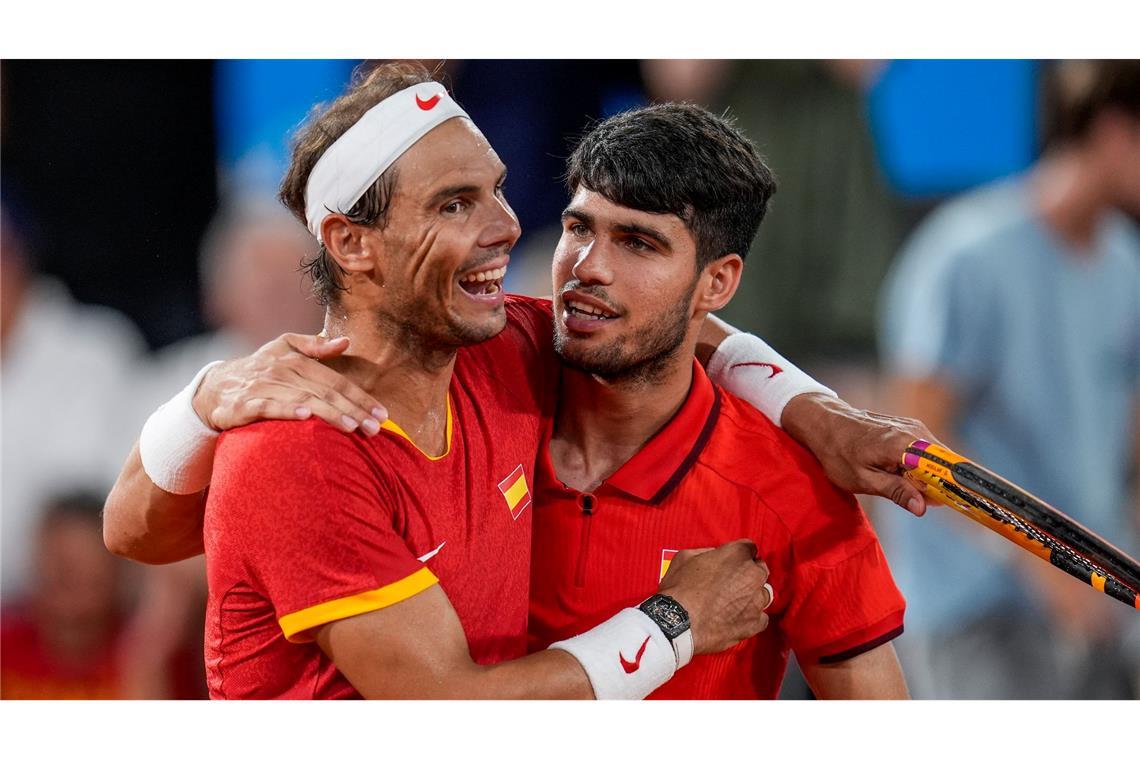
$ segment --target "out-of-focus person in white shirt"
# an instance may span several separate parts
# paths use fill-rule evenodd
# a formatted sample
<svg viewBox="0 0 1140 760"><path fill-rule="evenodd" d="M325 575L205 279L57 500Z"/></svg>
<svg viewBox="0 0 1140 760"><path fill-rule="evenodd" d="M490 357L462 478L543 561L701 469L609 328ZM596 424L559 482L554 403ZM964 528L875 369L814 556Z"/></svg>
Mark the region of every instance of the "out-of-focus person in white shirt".
<svg viewBox="0 0 1140 760"><path fill-rule="evenodd" d="M4 203L0 225L0 411L2 415L2 453L0 465L0 579L4 599L25 591L29 578L33 537L44 505L64 491L109 488L144 416L123 400L143 380L136 367L146 345L130 319L109 308L75 302L62 282L37 273L20 223Z"/></svg>
<svg viewBox="0 0 1140 760"><path fill-rule="evenodd" d="M199 257L203 314L212 331L180 341L159 351L149 365L147 392L136 394L134 401L142 418L176 392L206 363L246 355L284 332L316 333L322 328L323 308L314 300L301 272L302 262L314 254L312 236L273 199L257 197L234 201L220 208L203 236Z"/></svg>

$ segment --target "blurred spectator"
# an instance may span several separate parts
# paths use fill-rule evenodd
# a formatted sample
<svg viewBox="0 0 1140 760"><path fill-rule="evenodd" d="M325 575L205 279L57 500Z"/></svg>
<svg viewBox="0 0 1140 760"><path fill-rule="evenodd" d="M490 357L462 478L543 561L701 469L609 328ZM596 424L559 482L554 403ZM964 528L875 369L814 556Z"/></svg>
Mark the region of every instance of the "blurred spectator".
<svg viewBox="0 0 1140 760"><path fill-rule="evenodd" d="M159 351L150 364L147 392L135 394L137 415L144 416L179 390L206 362L246 355L283 332L319 332L324 312L313 298L300 273L301 261L311 255L315 243L309 233L273 199L256 197L239 200L215 213L200 246L199 261L203 313L212 331L180 341Z"/></svg>
<svg viewBox="0 0 1140 760"><path fill-rule="evenodd" d="M108 308L76 303L61 282L36 274L22 233L25 228L7 202L0 211L0 282L2 301L0 312L0 369L3 452L0 468L2 595L6 599L26 590L30 571L30 553L42 506L57 493L78 488L110 487L143 419L121 402L139 377L131 371L146 346L128 319Z"/></svg>
<svg viewBox="0 0 1140 760"><path fill-rule="evenodd" d="M133 397L137 417L144 416L177 392L207 362L248 354L284 331L315 333L320 330L323 313L300 274L300 263L312 253L313 239L277 202L267 198L245 198L219 210L203 236L199 257L203 312L213 331L177 342L159 351L141 372L147 377ZM181 697L204 697L205 674L201 657L206 595L204 563L200 556L174 565L144 568L139 602L131 623L133 640L147 645L133 657L133 689L142 694L172 693Z"/></svg>
<svg viewBox="0 0 1140 760"><path fill-rule="evenodd" d="M936 211L910 239L884 288L882 340L899 413L920 417L949 444L1037 494L1127 551L1136 552L1138 497L1126 485L1137 455L1135 415L1140 388L1140 231L1130 216L1140 215L1140 62L1062 62L1051 73L1050 135L1045 156L1024 175L974 191ZM1138 653L1126 650L1124 626L1136 624L1134 613L946 510L936 509L920 522L893 508L887 511L887 551L908 601L907 635L899 646L915 696L960 698L1135 697L1128 680Z"/></svg>
<svg viewBox="0 0 1140 760"><path fill-rule="evenodd" d="M874 349L874 294L903 235L901 212L878 167L867 124L865 94L883 66L877 61L739 61L727 67L708 61L687 62L703 72L680 77L677 62L646 61L647 81L660 81L652 95L664 99L680 97L696 100L719 110L727 108L742 129L757 144L777 175L778 189L769 215L754 242L737 296L720 315L739 328L758 333L794 360L807 362L824 357L869 359ZM653 69L665 66L669 76L654 76Z"/></svg>
<svg viewBox="0 0 1140 760"><path fill-rule="evenodd" d="M32 542L35 570L25 599L5 608L0 626L0 693L4 699L105 699L126 697L123 661L120 656L123 627L123 571L126 563L110 554L103 545L100 514L103 498L93 495L73 495L47 505Z"/></svg>

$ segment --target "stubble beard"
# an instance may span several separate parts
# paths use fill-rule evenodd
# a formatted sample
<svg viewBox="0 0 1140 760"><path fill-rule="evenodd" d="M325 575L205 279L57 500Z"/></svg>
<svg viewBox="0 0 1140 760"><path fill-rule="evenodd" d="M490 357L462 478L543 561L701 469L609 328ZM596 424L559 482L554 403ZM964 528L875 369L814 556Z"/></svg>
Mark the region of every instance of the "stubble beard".
<svg viewBox="0 0 1140 760"><path fill-rule="evenodd" d="M633 333L598 348L575 351L564 327L556 321L554 336L554 348L561 361L569 367L598 377L608 382L629 385L653 385L659 383L685 341L689 325L689 306L697 281L695 277L693 283L669 311Z"/></svg>

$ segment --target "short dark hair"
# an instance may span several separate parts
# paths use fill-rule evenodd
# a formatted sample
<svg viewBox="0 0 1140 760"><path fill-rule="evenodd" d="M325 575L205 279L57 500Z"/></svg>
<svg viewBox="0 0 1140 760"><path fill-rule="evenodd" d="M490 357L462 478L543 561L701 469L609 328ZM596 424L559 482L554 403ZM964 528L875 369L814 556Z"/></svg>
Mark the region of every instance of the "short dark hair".
<svg viewBox="0 0 1140 760"><path fill-rule="evenodd" d="M1108 109L1116 109L1133 118L1140 118L1140 60L1068 60L1053 63L1047 68L1045 76L1045 142L1047 146L1082 140L1099 114Z"/></svg>
<svg viewBox="0 0 1140 760"><path fill-rule="evenodd" d="M634 109L599 122L585 134L568 160L566 183L572 196L580 186L598 193L616 204L651 213L670 213L679 217L695 237L697 270L716 259L734 252L745 258L776 188L775 177L753 144L733 124L728 116L717 116L694 104L668 103Z"/></svg>
<svg viewBox="0 0 1140 760"><path fill-rule="evenodd" d="M277 196L301 223L307 226L305 192L310 174L324 152L371 108L397 91L432 80L432 74L421 64L414 62L390 62L371 67L358 68L347 91L330 104L316 106L293 139L291 160ZM350 209L333 209L346 215L353 223L383 227L398 176L394 168L388 168ZM342 279L343 272L322 243L313 258L302 263L303 270L312 278L314 294L320 303L326 306L336 301L338 293L345 290Z"/></svg>

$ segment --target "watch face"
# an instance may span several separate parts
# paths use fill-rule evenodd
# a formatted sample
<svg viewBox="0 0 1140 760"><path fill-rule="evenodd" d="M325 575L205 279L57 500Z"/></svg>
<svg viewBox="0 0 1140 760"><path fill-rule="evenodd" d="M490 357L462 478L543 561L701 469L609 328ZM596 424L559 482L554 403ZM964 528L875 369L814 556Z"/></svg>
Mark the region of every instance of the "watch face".
<svg viewBox="0 0 1140 760"><path fill-rule="evenodd" d="M653 619L660 626L667 637L671 639L675 638L689 628L689 617L681 605L671 598L663 595L656 595L645 602L642 607L643 611Z"/></svg>

